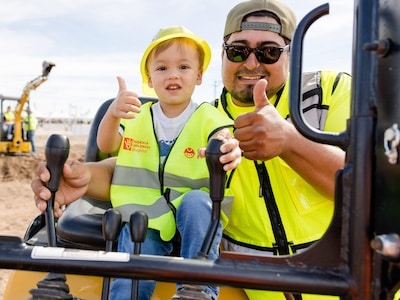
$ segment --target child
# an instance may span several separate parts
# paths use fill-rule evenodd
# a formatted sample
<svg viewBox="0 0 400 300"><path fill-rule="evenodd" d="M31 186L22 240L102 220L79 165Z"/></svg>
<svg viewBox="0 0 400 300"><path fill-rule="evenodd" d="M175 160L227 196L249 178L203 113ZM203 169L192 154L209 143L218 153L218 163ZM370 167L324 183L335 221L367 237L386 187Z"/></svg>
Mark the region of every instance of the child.
<svg viewBox="0 0 400 300"><path fill-rule="evenodd" d="M211 218L211 202L208 191L209 185L209 173L204 159L200 159L196 151L206 145L210 137L217 134L223 127L232 127L232 121L224 116L208 103L196 104L191 99L195 86L201 84L202 76L208 65L211 57L211 52L207 43L184 27L170 27L159 31L155 38L145 51L141 63L143 90L149 94L157 94L158 102L141 105L137 94L127 90L124 79L118 77L119 93L108 109L100 125L97 141L100 150L109 153L119 150L110 191L110 197L114 208L120 211L124 222L129 222L130 215L137 210L145 211L150 218L145 242L141 246L142 254L159 255L169 255L172 251L172 241L176 234L180 234L181 242L180 255L185 258L197 257ZM177 284L177 292L173 299L186 299L194 295L200 299L218 299L219 289L214 286L198 286ZM117 278L111 284L111 299L130 299L130 279ZM118 251L133 253L133 248L127 223L121 231L118 243ZM141 280L139 284L139 299L150 299L156 282ZM220 225L211 249L209 259L217 259L222 230ZM232 161L240 162L240 153L237 141L228 134L228 141L231 145ZM225 136L229 133L224 129Z"/></svg>

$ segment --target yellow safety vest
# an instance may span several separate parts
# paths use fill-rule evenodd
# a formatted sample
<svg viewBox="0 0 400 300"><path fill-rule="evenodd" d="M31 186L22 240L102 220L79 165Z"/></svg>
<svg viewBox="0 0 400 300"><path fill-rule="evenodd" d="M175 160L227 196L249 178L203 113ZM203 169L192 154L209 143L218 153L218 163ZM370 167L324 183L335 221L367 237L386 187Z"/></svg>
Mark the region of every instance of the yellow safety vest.
<svg viewBox="0 0 400 300"><path fill-rule="evenodd" d="M10 111L6 111L5 113L4 111L4 119L6 124L13 124L15 117L14 118L14 113Z"/></svg>
<svg viewBox="0 0 400 300"><path fill-rule="evenodd" d="M158 230L162 239L166 241L170 240L174 237L176 227L174 214L181 201L183 194L194 189L209 190L209 173L205 159L198 158L197 149L206 146L209 138L218 128L231 127L232 121L208 103L200 104L183 128L165 160L164 164L160 166L160 157L158 141L155 135L150 102L141 106L141 113L131 120L124 120L123 124L125 127L112 181L110 196L113 206L121 212L123 221L128 221L132 213L139 210L145 211L149 218L149 228Z"/></svg>
<svg viewBox="0 0 400 300"><path fill-rule="evenodd" d="M328 198L319 193L281 159L276 157L265 162L257 162L243 158L241 163L231 175L228 180L230 188L235 196L229 220L224 232L224 237L236 244L259 250L268 251L276 255L295 253L298 249L305 248L315 241L321 238L330 224L334 208L333 199ZM305 118L309 124L321 130L333 132L340 132L346 129L346 121L350 114L350 100L351 78L348 74L326 71L305 74L303 78L303 97L302 106ZM238 107L232 102L230 94L224 90L221 98L217 100L215 105L222 111L233 118L241 114L253 111L254 107ZM280 115L290 121L289 114L289 102L288 98L289 86L288 81L280 92L269 100L275 105Z"/></svg>
<svg viewBox="0 0 400 300"><path fill-rule="evenodd" d="M36 130L37 125L37 121L36 117L32 114L31 114L24 117L24 129L25 131Z"/></svg>

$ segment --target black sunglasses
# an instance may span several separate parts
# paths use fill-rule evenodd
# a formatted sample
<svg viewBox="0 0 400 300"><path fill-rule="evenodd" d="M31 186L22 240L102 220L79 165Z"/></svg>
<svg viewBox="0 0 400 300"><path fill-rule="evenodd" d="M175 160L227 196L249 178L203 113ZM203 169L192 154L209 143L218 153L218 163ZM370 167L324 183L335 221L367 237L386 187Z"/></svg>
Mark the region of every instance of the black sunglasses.
<svg viewBox="0 0 400 300"><path fill-rule="evenodd" d="M267 64L273 64L277 62L281 56L282 52L289 51L291 45L287 45L283 47L279 47L269 46L253 48L245 46L235 45L229 45L224 42L224 50L226 51L227 57L230 61L235 62L243 62L248 58L251 53L254 53L257 59L260 63Z"/></svg>

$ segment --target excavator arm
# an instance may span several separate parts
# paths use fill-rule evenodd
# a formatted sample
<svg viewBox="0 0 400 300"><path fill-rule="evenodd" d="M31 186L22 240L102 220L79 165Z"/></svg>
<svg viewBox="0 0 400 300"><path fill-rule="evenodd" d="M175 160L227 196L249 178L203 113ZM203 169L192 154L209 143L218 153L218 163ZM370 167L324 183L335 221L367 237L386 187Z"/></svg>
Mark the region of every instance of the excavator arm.
<svg viewBox="0 0 400 300"><path fill-rule="evenodd" d="M55 65L54 63L47 61L43 61L42 66L42 74L27 83L20 98L17 101L17 105L15 109L14 133L11 141L2 141L0 145L0 152L10 154L15 154L19 153L30 152L30 143L23 140L22 131L22 114L25 104L29 100L30 92L34 90L44 82L46 81L51 70ZM10 99L15 99L14 97L10 97Z"/></svg>

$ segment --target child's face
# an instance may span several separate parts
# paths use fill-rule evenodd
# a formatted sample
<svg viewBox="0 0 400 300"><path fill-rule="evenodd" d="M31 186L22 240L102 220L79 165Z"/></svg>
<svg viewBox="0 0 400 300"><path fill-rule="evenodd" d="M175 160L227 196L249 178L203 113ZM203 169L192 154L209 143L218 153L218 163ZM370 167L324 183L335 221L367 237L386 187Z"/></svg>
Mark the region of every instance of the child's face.
<svg viewBox="0 0 400 300"><path fill-rule="evenodd" d="M156 54L151 54L148 61L149 82L149 86L154 89L159 99L160 104L177 105L181 104L185 105L190 101L196 85L200 85L202 80L202 72L200 68L199 58L197 50L193 45L173 43L170 47Z"/></svg>

